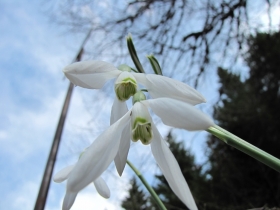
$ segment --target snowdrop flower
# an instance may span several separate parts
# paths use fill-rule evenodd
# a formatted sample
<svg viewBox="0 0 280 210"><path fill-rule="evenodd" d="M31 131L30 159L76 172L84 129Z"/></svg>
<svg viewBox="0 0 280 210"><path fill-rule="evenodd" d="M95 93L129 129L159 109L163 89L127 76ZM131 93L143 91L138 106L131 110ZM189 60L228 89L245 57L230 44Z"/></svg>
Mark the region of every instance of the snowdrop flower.
<svg viewBox="0 0 280 210"><path fill-rule="evenodd" d="M110 191L106 183L102 177L99 177L93 181L93 183L97 191L101 196L105 198L109 198L110 196ZM54 179L53 177L54 182L60 183L66 180L69 176L75 166L76 165L71 165L64 168L55 174ZM68 192L65 197L63 202L63 206L62 208L63 210L68 209L70 209L74 202L78 192L80 191L76 191L74 192Z"/></svg>
<svg viewBox="0 0 280 210"><path fill-rule="evenodd" d="M112 125L105 131L90 145L71 172L67 181L67 192L64 200L67 200L94 180L99 177L114 159L119 173L121 173L125 165L130 144L130 138L134 141L140 140L145 145L150 144L153 155L161 170L174 193L176 194L189 209L193 210L197 209L196 205L189 188L184 178L177 162L174 156L160 134L153 122L147 108L151 108L155 114L159 116L164 124L175 127L190 130L204 130L213 125L213 121L206 115L189 104L176 100L168 98L161 98L146 100L141 100L141 96L134 100L135 103L129 111L124 114L115 112L111 118ZM125 102L118 102L117 105Z"/></svg>
<svg viewBox="0 0 280 210"><path fill-rule="evenodd" d="M195 105L206 101L204 98L199 92L187 85L183 83L164 76L131 72L131 68L125 65L121 65L122 72L111 64L103 61L96 61L92 60L88 61L76 62L65 67L63 71L66 77L74 84L81 87L93 89L97 89L102 88L105 83L110 80L115 78L115 91L117 99L113 103L111 114L111 124L115 122L128 111L125 101L136 93L138 83L144 85L152 98L157 98L164 97L171 98L186 102L192 105ZM118 153L115 158L115 164L118 165L122 156L127 156L127 153ZM122 137L122 145L129 149L129 143L125 142ZM125 126L124 133L129 132L129 126ZM120 175L122 174L122 169L117 167Z"/></svg>
<svg viewBox="0 0 280 210"><path fill-rule="evenodd" d="M111 64L103 61L97 61L92 60L88 61L83 61L74 63L69 65L65 67L63 71L66 77L75 85L86 88L93 89L98 89L102 88L105 83L111 79L116 78L115 85L115 89L116 95L120 101L124 101L128 99L136 93L137 89L137 84L139 83L145 86L152 98L157 98L164 97L171 98L183 101L188 103L194 105L201 103L205 101L204 97L197 91L191 87L183 83L164 76L149 74L138 73L130 72L130 68L122 68L122 71L118 69Z"/></svg>

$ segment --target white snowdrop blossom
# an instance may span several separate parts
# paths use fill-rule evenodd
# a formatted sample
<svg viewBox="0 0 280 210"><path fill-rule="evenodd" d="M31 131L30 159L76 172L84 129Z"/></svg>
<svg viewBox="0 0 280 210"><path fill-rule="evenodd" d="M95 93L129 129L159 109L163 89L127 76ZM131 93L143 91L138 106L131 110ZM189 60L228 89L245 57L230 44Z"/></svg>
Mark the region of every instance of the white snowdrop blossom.
<svg viewBox="0 0 280 210"><path fill-rule="evenodd" d="M116 78L115 85L115 91L117 96L119 100L124 101L128 99L136 93L137 89L137 84L139 83L145 86L152 98L157 98L164 97L171 98L186 102L192 105L196 105L205 101L204 97L197 91L184 83L175 80L164 76L149 74L138 73L130 72L126 70L122 71L118 69L111 64L103 61L89 60L91 61L83 61L74 63L67 66L63 69L65 76L74 84L81 87L92 89L98 89L102 88L105 83L111 79Z"/></svg>
<svg viewBox="0 0 280 210"><path fill-rule="evenodd" d="M206 115L191 105L178 100L167 98L158 98L136 102L128 112L125 102L115 99L111 117L111 126L105 131L89 146L71 172L68 177L67 184L67 192L64 200L72 197L72 194L78 192L102 174L114 159L119 174L121 175L125 166L130 145L130 138L134 141L140 140L144 145L151 144L152 153L162 172L174 193L178 196L187 207L192 210L196 210L197 208L194 200L187 183L184 178L177 162L174 156L160 134L153 122L147 108L151 108L155 114L159 116L164 124L175 127L190 130L205 130L214 124L212 120ZM116 109L122 112L115 112Z"/></svg>
<svg viewBox="0 0 280 210"><path fill-rule="evenodd" d="M159 116L164 124L175 127L190 130L204 130L213 125L212 120L202 112L192 106L206 101L198 91L183 83L160 75L137 73L131 72L130 68L119 70L111 64L103 61L82 61L70 65L64 68L63 72L68 79L74 84L81 87L92 89L100 89L108 80L115 79L115 88L116 97L113 104L111 114L111 126L98 137L86 151L72 170L68 175L66 194L64 200L63 209L70 209L78 192L94 180L98 180L100 176L106 169L113 160L114 160L118 173L121 176L125 166L130 145L130 139L135 142L139 140L145 145L151 145L152 152L160 168L174 193L182 200L189 209L193 210L197 209L196 205L189 188L184 178L176 160L154 124L147 108L151 108L155 114ZM129 111L125 101L135 94L137 91L138 84L144 85L153 99L145 100L140 96L139 100L133 101L134 105Z"/></svg>
<svg viewBox="0 0 280 210"><path fill-rule="evenodd" d="M110 191L106 183L102 177L99 177L92 181L97 191L101 196L105 198L109 198L110 196ZM54 182L59 183L63 182L63 181L67 180L67 179L75 166L76 165L70 165L57 172L53 178ZM70 209L74 202L78 192L80 191L67 191L64 199L62 208L63 210Z"/></svg>

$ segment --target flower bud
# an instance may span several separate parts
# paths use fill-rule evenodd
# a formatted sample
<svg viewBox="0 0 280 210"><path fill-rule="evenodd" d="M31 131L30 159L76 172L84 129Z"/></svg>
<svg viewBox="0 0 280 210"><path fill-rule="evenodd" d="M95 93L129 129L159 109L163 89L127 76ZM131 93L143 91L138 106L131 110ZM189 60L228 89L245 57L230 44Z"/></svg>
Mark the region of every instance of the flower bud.
<svg viewBox="0 0 280 210"><path fill-rule="evenodd" d="M127 100L136 93L137 89L137 84L136 80L133 75L126 71L120 74L115 83L115 91L116 95L120 101L124 101Z"/></svg>
<svg viewBox="0 0 280 210"><path fill-rule="evenodd" d="M124 71L131 72L131 67L129 67L129 66L125 64L122 64L118 66L118 69L122 71Z"/></svg>
<svg viewBox="0 0 280 210"><path fill-rule="evenodd" d="M151 122L152 120L148 110L144 105L138 102L133 106L131 120L131 135L132 141L136 142L136 141L140 140L144 145L146 145L150 144L153 136L152 127Z"/></svg>
<svg viewBox="0 0 280 210"><path fill-rule="evenodd" d="M146 96L145 95L142 91L139 91L133 95L133 104L136 104L134 103L139 102L143 100L146 100Z"/></svg>

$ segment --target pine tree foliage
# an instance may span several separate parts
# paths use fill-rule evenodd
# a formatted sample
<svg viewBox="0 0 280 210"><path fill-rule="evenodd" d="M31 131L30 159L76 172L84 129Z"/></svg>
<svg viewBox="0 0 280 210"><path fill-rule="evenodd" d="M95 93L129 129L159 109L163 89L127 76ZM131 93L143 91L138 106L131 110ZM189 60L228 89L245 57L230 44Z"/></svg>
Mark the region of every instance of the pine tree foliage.
<svg viewBox="0 0 280 210"><path fill-rule="evenodd" d="M242 83L240 77L220 68L218 71L221 85L220 89L221 103L215 107L214 118L218 121L220 126L226 129L254 145L275 156L280 158L280 87L280 33L268 34L260 33L249 38L249 49L246 60L250 70L249 78ZM218 140L214 137L211 137L208 142L211 151L209 157L211 168L209 172L211 179L209 180L210 190L209 195L214 205L209 209L247 209L266 206L271 208L276 206L280 207L280 174L252 158Z"/></svg>
<svg viewBox="0 0 280 210"><path fill-rule="evenodd" d="M167 141L169 144L170 149L176 158L184 176L186 180L195 199L198 206L202 209L205 204L207 200L207 193L205 189L207 189L206 180L207 182L206 176L202 172L202 166L196 164L194 157L189 150L185 149L183 142L176 142L170 133L167 137ZM165 204L168 210L173 210L188 209L178 198L172 191L169 186L163 175L157 175L156 177L160 183L155 187L155 191L162 197Z"/></svg>
<svg viewBox="0 0 280 210"><path fill-rule="evenodd" d="M139 186L137 182L135 177L134 176L130 182L131 186L132 187L130 187L128 196L123 200L121 205L124 209L129 210L152 210L155 208L152 208L150 204L150 200L149 196L144 193Z"/></svg>
<svg viewBox="0 0 280 210"><path fill-rule="evenodd" d="M198 205L199 206L203 206L208 194L206 189L204 191L206 184L206 177L202 173L202 166L196 164L194 157L189 150L185 149L183 142L176 142L170 132L167 137L167 141L170 149L176 158L178 162L184 176L187 181L190 188ZM156 175L157 185L153 188L160 197L168 210L173 210L188 209L178 198L172 191L169 186L163 175ZM145 209L158 209L156 204L152 199L147 197L139 188L136 183L132 179L132 187L129 191L129 196L122 202L122 206L126 209L136 209L132 207L131 202L133 199L137 204L133 205L140 206L145 205ZM137 209L141 209L139 206Z"/></svg>

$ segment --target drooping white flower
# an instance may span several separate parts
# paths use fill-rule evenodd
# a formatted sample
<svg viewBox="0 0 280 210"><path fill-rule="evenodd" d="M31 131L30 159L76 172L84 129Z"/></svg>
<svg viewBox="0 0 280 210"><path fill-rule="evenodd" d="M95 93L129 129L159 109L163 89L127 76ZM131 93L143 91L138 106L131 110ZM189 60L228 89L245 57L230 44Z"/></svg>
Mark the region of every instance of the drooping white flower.
<svg viewBox="0 0 280 210"><path fill-rule="evenodd" d="M201 130L206 129L214 123L205 115L191 106L205 101L204 97L194 89L184 83L162 76L137 73L126 71L121 71L109 63L102 61L84 61L69 65L63 70L67 78L76 85L86 88L95 89L99 89L110 79L116 78L115 85L116 98L112 107L110 128L97 138L75 167L69 177L67 184L67 191L65 199L74 197L70 192L77 192L88 185L89 181L100 176L110 163L114 160L119 174L121 175L125 166L128 152L130 145L130 138L134 141L140 140L144 144L151 144L153 154L174 193L191 209L197 209L194 201L187 184L184 179L180 169L176 160L156 128L152 121L147 108L150 107L159 116L165 124L180 128L191 130ZM125 100L136 93L138 83L144 85L151 96L159 99L147 100L135 103L132 109L128 111Z"/></svg>
<svg viewBox="0 0 280 210"><path fill-rule="evenodd" d="M67 181L67 190L66 195L72 196L70 192L78 192L94 180L100 176L114 159L118 171L120 175L124 168L127 158L130 143L130 139L139 140L145 144L151 144L152 152L161 170L174 193L176 194L189 209L194 210L197 208L189 188L183 176L176 159L159 133L150 116L147 108L150 107L162 120L164 124L179 128L190 130L204 130L213 125L213 121L206 115L191 105L180 101L168 98L158 98L136 102L130 110L126 111L126 105L122 102L116 99L114 103L114 108L123 111L119 113L113 112L111 119L112 125L98 137L84 153L70 174Z"/></svg>
<svg viewBox="0 0 280 210"><path fill-rule="evenodd" d="M100 176L93 181L93 183L97 191L101 196L105 198L109 198L110 196L110 191L106 183L102 177ZM76 165L70 165L57 172L53 178L54 182L59 183L63 182L63 181L67 180L67 179L75 166ZM80 191L67 191L64 199L62 208L63 210L68 209L70 209L74 202L78 192Z"/></svg>
<svg viewBox="0 0 280 210"><path fill-rule="evenodd" d="M166 97L175 99L186 102L192 105L196 105L205 101L204 97L197 91L184 83L175 80L164 76L149 74L137 73L119 70L111 64L103 61L96 61L92 60L90 61L83 61L74 63L67 66L63 69L65 76L74 84L81 87L92 89L98 89L102 88L105 83L109 80L116 78L115 87L115 91L117 96L121 101L125 101L131 96L135 94L137 90L137 84L139 83L145 86L152 98Z"/></svg>

